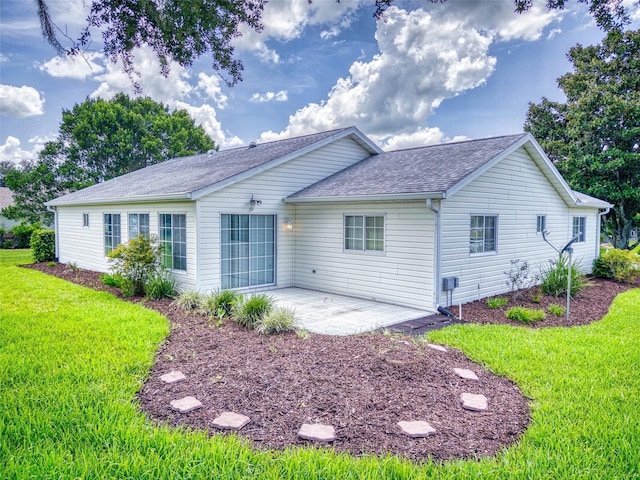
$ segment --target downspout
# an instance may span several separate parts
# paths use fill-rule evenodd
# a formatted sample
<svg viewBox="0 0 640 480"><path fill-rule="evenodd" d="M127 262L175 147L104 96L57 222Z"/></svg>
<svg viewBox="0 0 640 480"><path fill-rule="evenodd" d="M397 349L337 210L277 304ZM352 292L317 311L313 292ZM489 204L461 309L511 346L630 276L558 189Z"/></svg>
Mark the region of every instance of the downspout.
<svg viewBox="0 0 640 480"><path fill-rule="evenodd" d="M595 258L598 258L600 255L600 239L601 231L602 217L610 212L611 207L607 207L606 209L598 214L597 231L597 236Z"/></svg>
<svg viewBox="0 0 640 480"><path fill-rule="evenodd" d="M58 221L57 206L47 206L47 210L54 212L54 233L55 255L55 260L58 261L59 259L59 234Z"/></svg>
<svg viewBox="0 0 640 480"><path fill-rule="evenodd" d="M433 199L426 199L426 205L430 210L434 212L435 221L434 222L434 278L434 286L433 284L435 305L436 308L440 306L440 296L441 274L441 226L440 201L438 201L437 206L434 206Z"/></svg>

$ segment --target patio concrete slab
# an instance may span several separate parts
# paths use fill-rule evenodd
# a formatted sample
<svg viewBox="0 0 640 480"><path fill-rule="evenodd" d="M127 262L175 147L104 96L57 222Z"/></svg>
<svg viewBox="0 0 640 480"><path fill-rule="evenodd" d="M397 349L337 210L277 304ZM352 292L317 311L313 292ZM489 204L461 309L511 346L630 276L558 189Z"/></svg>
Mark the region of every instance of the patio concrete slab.
<svg viewBox="0 0 640 480"><path fill-rule="evenodd" d="M371 331L406 321L424 317L434 312L432 312L346 296L298 288L285 288L265 292L273 297L277 306L295 309L296 326L310 332L334 335L348 335Z"/></svg>

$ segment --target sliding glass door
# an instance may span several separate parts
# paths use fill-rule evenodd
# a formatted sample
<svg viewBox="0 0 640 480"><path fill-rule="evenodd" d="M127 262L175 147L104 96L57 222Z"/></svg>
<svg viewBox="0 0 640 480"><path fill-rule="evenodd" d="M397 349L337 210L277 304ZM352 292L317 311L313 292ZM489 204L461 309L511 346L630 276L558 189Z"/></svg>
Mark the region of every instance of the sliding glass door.
<svg viewBox="0 0 640 480"><path fill-rule="evenodd" d="M226 289L266 285L275 283L275 216L269 215L221 214L221 288Z"/></svg>

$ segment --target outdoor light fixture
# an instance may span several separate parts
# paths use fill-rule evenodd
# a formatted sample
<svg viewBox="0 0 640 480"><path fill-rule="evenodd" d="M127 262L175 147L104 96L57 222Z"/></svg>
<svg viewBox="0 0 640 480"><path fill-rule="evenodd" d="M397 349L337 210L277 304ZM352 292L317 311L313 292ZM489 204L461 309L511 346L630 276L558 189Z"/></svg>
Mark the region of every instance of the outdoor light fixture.
<svg viewBox="0 0 640 480"><path fill-rule="evenodd" d="M291 219L287 217L286 216L283 220L283 222L285 229L290 231L291 230L293 229L293 224Z"/></svg>
<svg viewBox="0 0 640 480"><path fill-rule="evenodd" d="M258 206L261 205L262 201L260 200L254 199L253 193L249 202L251 212L258 204Z"/></svg>

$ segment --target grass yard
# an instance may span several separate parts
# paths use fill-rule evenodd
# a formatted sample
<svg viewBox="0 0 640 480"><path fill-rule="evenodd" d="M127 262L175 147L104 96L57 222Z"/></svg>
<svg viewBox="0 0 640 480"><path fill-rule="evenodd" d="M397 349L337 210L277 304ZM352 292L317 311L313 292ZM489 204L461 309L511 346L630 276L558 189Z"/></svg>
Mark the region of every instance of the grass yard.
<svg viewBox="0 0 640 480"><path fill-rule="evenodd" d="M519 443L493 458L437 464L427 461L420 466L392 457L353 458L318 449L294 449L281 453L255 451L231 435L208 437L205 433L154 426L139 412L134 398L153 362L155 350L168 333L168 321L153 311L120 300L108 294L89 290L13 264L30 260L30 253L22 251L0 251L0 466L0 479L120 478L145 479L168 478L272 479L287 478L314 479L341 478L368 479L434 478L631 479L640 477L640 289L619 295L606 319L585 327L535 330L501 325L474 325L456 326L430 334L431 341L450 344L494 372L512 378L532 401L532 424Z"/></svg>

